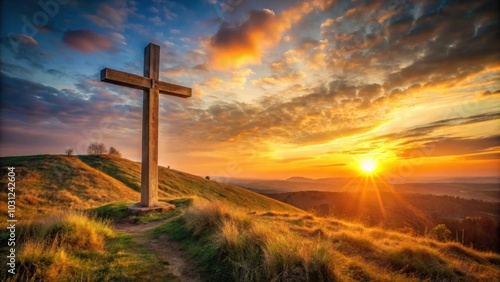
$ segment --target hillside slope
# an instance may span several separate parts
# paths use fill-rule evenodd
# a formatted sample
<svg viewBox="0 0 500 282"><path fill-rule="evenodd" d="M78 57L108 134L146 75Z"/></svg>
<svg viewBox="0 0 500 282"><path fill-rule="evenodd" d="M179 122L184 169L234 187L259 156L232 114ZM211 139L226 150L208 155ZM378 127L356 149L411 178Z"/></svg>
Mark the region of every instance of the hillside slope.
<svg viewBox="0 0 500 282"><path fill-rule="evenodd" d="M315 214L322 216L329 216L350 221L360 222L368 226L377 226L395 230L403 230L422 235L426 234L430 229L439 224L444 224L452 233L452 237L457 241L480 250L488 250L500 252L500 241L498 236L500 231L500 203L446 196L429 195L409 193L382 192L378 193L372 192L338 192L305 191L289 193L272 194L268 196L304 210L314 210Z"/></svg>
<svg viewBox="0 0 500 282"><path fill-rule="evenodd" d="M18 219L35 217L39 215L48 214L53 210L58 210L62 208L87 208L100 206L106 203L118 201L139 201L140 194L114 178L88 165L75 157L68 157L56 155L38 155L34 156L12 157L0 158L0 184L6 188L7 174L7 167L15 167L16 177L16 215ZM2 192L0 196L2 207L1 211L4 215L7 211L5 207L7 194Z"/></svg>
<svg viewBox="0 0 500 282"><path fill-rule="evenodd" d="M158 237L165 234L178 241L192 254L192 258L205 272L206 281L376 281L499 281L500 273L500 254L481 252L462 246L455 242L441 242L428 238L394 232L379 228L371 228L332 218L321 218L305 214L268 212L262 213L249 213L243 210L231 209L216 201L206 202L195 201L191 207L179 218L153 230Z"/></svg>
<svg viewBox="0 0 500 282"><path fill-rule="evenodd" d="M165 198L188 197L196 196L210 200L218 200L246 208L256 210L264 210L289 211L298 212L298 209L287 204L238 187L205 179L195 175L159 166L159 198ZM98 169L120 181L136 191L140 191L140 163L135 162L122 158L115 158L104 156L79 156L81 160L91 166Z"/></svg>
<svg viewBox="0 0 500 282"><path fill-rule="evenodd" d="M2 188L6 186L6 176L8 166L16 167L16 189L18 217L24 214L28 217L45 214L51 210L71 207L76 208L87 208L101 206L107 203L119 201L138 201L140 197L140 164L126 159L106 156L78 156L70 157L59 155L40 155L36 156L10 157L0 158ZM254 210L300 211L298 209L278 201L241 188L211 181L187 173L160 167L159 172L159 199L166 199L196 196L210 200L217 200ZM2 206L6 204L6 193L2 193L0 197ZM1 213L6 213L7 207L3 207Z"/></svg>

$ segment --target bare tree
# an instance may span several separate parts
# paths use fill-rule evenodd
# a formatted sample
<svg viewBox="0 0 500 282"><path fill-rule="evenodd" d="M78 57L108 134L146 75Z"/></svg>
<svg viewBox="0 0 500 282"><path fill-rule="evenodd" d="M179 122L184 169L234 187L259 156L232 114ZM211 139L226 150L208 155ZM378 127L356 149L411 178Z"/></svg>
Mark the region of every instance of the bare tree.
<svg viewBox="0 0 500 282"><path fill-rule="evenodd" d="M65 150L65 154L69 157L73 154L74 150L70 147Z"/></svg>
<svg viewBox="0 0 500 282"><path fill-rule="evenodd" d="M121 153L115 148L114 147L110 147L109 150L109 154L110 156L121 157Z"/></svg>
<svg viewBox="0 0 500 282"><path fill-rule="evenodd" d="M106 153L108 151L103 143L99 143L95 142L90 144L87 150L87 153L90 155L101 155Z"/></svg>

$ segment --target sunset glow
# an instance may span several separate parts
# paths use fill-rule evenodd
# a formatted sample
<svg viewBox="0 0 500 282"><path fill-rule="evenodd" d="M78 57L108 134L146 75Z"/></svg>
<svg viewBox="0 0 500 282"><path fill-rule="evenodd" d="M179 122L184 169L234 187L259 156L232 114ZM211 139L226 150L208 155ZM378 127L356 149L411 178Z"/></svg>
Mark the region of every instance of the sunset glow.
<svg viewBox="0 0 500 282"><path fill-rule="evenodd" d="M373 173L377 169L378 165L375 160L374 160L370 158L366 158L368 159L363 159L359 164L359 169L365 173L369 174Z"/></svg>

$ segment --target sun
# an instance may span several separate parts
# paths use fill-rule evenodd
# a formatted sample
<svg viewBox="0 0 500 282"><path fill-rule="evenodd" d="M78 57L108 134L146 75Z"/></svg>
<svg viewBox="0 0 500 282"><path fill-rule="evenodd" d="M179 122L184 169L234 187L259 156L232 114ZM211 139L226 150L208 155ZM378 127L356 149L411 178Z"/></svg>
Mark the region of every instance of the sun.
<svg viewBox="0 0 500 282"><path fill-rule="evenodd" d="M371 174L375 172L378 166L377 162L374 160L370 158L366 158L368 159L364 159L359 162L359 169L363 172L369 174Z"/></svg>

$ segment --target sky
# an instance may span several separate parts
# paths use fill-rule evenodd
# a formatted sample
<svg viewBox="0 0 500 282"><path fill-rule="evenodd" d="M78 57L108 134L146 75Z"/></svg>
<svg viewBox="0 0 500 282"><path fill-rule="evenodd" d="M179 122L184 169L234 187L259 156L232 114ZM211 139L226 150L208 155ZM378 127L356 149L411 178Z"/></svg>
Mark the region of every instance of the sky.
<svg viewBox="0 0 500 282"><path fill-rule="evenodd" d="M426 177L500 177L500 81L498 1L373 0L375 1L296 0L282 1L243 0L143 1L121 0L99 1L67 0L28 1L2 1L0 38L1 90L0 156L44 154L63 154L66 148L73 148L76 154L85 154L90 142L100 142L118 149L125 158L140 162L141 143L142 91L99 82L99 71L106 67L142 75L144 47L150 42L160 46L160 80L193 88L193 97L186 99L164 95L160 97L159 164L201 176L218 176L222 179L245 178L284 178L299 176L315 178L356 176L359 172L357 163L368 158L377 161L379 175L393 182Z"/></svg>

